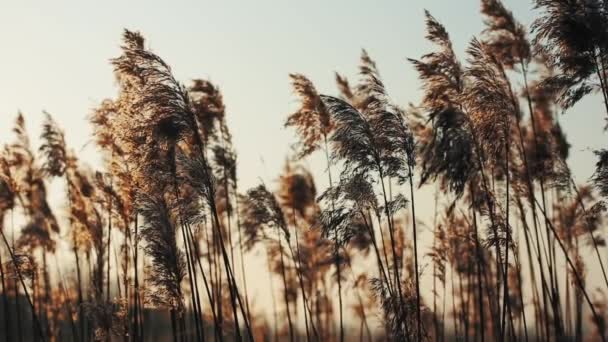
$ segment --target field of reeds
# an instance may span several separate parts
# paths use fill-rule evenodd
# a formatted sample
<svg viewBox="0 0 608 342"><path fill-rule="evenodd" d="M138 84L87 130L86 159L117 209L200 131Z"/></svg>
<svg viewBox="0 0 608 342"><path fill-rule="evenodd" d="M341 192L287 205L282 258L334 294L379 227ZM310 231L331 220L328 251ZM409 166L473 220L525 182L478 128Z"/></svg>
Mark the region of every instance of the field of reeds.
<svg viewBox="0 0 608 342"><path fill-rule="evenodd" d="M398 104L387 94L379 64L363 49L356 81L335 73L336 92L321 95L311 80L300 73L288 74L298 111L276 115L293 135L294 148L276 182L247 189L239 188L239 166L221 89L206 78L183 83L175 78L169 63L151 49L141 32L127 30L116 40L122 52L110 60L118 89L116 97L103 100L87 117L103 167L96 170L81 161L50 112L45 115L39 147L31 144L25 114L18 114L0 152L0 340L9 341L401 341L608 341L608 285L605 229L608 194L608 150L595 150L597 160L592 179L576 181L569 164L570 145L557 118L588 96L606 111L583 117L603 125L608 112L608 0L534 0L538 15L529 27L520 23L500 0L480 0L485 29L469 42L464 60L457 57L447 27L426 11L426 37L433 49L420 56L408 56L409 67L415 69L424 95L420 104ZM252 295L251 282L263 283L270 292L269 301ZM61 204L50 203L49 182L62 184ZM314 156L324 161L323 170L309 170L306 160ZM417 198L422 188L433 189L434 202ZM421 229L432 231L432 241L419 241ZM264 265L252 280L248 264ZM313 173L324 175L325 188L318 188ZM421 207L434 214L422 218Z"/></svg>

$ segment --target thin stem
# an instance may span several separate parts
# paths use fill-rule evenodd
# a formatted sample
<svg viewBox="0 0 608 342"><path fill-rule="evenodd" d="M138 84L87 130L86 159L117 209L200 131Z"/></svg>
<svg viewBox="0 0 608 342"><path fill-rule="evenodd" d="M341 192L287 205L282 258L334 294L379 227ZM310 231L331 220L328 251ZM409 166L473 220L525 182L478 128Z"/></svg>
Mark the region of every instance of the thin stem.
<svg viewBox="0 0 608 342"><path fill-rule="evenodd" d="M413 177L411 165L408 164L408 169L410 189L411 202L412 222L413 242L414 248L414 266L416 287L417 315L417 340L420 341L422 340L422 329L421 306L421 298L419 278L418 254L417 239L417 227L415 209L415 199L414 192Z"/></svg>
<svg viewBox="0 0 608 342"><path fill-rule="evenodd" d="M38 334L40 338L43 342L46 340L37 314L33 303L23 277L19 268L18 263L16 257L13 252L3 231L0 229L0 234L4 243L8 250L13 264L19 280L22 286L24 293L32 312L32 317L34 321L35 329Z"/></svg>
<svg viewBox="0 0 608 342"><path fill-rule="evenodd" d="M280 262L281 274L283 282L284 290L284 298L286 310L286 314L289 328L290 342L295 342L294 328L291 316L291 312L289 303L288 292L288 288L286 276L285 262L284 261L283 250L282 243L279 237L279 246ZM278 235L281 233L277 231Z"/></svg>
<svg viewBox="0 0 608 342"><path fill-rule="evenodd" d="M0 278L2 286L4 314L5 314L5 329L7 341L11 341L13 339L12 334L12 326L10 316L10 309L8 296L4 270L4 265L2 261L2 253L0 253ZM0 222L0 230L2 229L2 225ZM2 220L2 217L0 217L0 220Z"/></svg>
<svg viewBox="0 0 608 342"><path fill-rule="evenodd" d="M344 335L343 312L342 283L341 278L341 267L339 259L339 249L337 237L334 240L334 258L337 275L338 290L339 308L340 338L340 342L344 342ZM329 184L330 188L333 188L333 184L331 170L331 166L328 147L327 139L327 135L326 133L323 134L325 147L324 149L326 158L328 175ZM332 210L335 210L335 204L333 198L331 202L332 206Z"/></svg>
<svg viewBox="0 0 608 342"><path fill-rule="evenodd" d="M483 287L482 276L484 260L483 253L479 239L476 209L472 209L473 214L474 236L477 255L477 259L478 295L478 303L480 318L481 342L485 342L485 326L486 324L484 314L483 298L483 294L482 287ZM472 199L473 203L475 203L475 193L473 189L471 189Z"/></svg>
<svg viewBox="0 0 608 342"><path fill-rule="evenodd" d="M585 226L588 230L589 236L592 241L594 249L596 253L598 260L607 289L608 289L608 279L604 265L600 254L599 249L598 243L593 233L591 226L588 221L589 217L578 188L573 179L570 179L573 188L577 197L577 201L583 212L587 222Z"/></svg>
<svg viewBox="0 0 608 342"><path fill-rule="evenodd" d="M288 239L286 242L290 251L292 258L296 267L296 272L298 277L303 298L303 302L305 314L305 320L308 314L312 319L312 313L308 304L308 300L306 294L303 277L302 270L300 252L299 243L298 239L297 226L295 230L296 250L295 255L293 249ZM318 340L319 336L314 324L314 322L311 318L310 323L310 328L312 329L315 336ZM306 320L307 339L310 339L310 334L308 330L308 320ZM294 215L294 223L295 221L295 210L292 208Z"/></svg>
<svg viewBox="0 0 608 342"><path fill-rule="evenodd" d="M556 231L555 228L547 216L546 212L542 209L540 204L537 199L536 203L543 214L553 235L555 239L558 243L561 249L568 264L571 268L577 284L591 310L593 316L596 321L601 321L601 318L598 314L585 288L584 281L581 276L578 272L567 251L567 250ZM599 332L602 342L607 342L603 331Z"/></svg>
<svg viewBox="0 0 608 342"><path fill-rule="evenodd" d="M222 328L219 322L217 317L214 299L212 294L210 290L208 281L204 271L202 265L200 258L195 258L197 259L197 263L203 279L203 281L212 312L214 323L214 329L219 329L219 333L216 334L219 340L223 342L223 335ZM188 229L188 237L192 243L194 247L194 252L196 256L200 255L198 248L198 244L194 242L194 237L191 229ZM204 335L204 329L203 332Z"/></svg>

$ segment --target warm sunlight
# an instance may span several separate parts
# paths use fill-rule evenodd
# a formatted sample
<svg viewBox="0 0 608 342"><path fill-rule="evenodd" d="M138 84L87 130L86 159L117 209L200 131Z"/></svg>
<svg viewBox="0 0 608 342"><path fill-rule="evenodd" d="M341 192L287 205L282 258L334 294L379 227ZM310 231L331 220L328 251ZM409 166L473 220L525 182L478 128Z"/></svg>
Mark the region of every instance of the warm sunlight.
<svg viewBox="0 0 608 342"><path fill-rule="evenodd" d="M0 341L309 341L608 341L608 289L606 235L608 188L608 152L603 143L608 115L608 0L309 1L201 2L108 2L92 4L21 3L1 6L0 17L0 222Z"/></svg>

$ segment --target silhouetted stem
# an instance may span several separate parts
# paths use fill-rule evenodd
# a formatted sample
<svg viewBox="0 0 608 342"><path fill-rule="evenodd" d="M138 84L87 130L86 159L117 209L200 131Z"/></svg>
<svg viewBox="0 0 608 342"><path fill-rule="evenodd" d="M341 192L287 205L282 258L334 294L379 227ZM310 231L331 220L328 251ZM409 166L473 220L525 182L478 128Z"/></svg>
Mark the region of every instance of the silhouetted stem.
<svg viewBox="0 0 608 342"><path fill-rule="evenodd" d="M555 239L558 243L565 257L568 264L571 268L577 284L591 310L593 316L596 321L601 321L601 318L598 314L585 288L584 282L577 270L568 253L568 252L556 231L555 228L547 216L546 212L541 208L540 204L537 199L536 202L544 216L547 223ZM599 332L602 342L607 342L603 331Z"/></svg>
<svg viewBox="0 0 608 342"><path fill-rule="evenodd" d="M298 237L297 230L297 226L295 232L296 247L296 251L295 255L291 245L288 240L286 241L290 251L293 260L296 267L296 272L298 277L301 293L302 291L303 303L304 307L306 331L307 335L307 339L310 340L309 323L307 317L311 317L310 322L310 326L317 340L320 339L312 318L312 313L308 304L308 300L306 294L303 277L302 270L300 253ZM295 221L295 210L294 212L294 223Z"/></svg>
<svg viewBox="0 0 608 342"><path fill-rule="evenodd" d="M7 341L11 341L13 339L12 334L12 328L10 316L10 308L7 290L4 271L4 265L2 261L2 256L0 252L0 277L2 288L2 294L4 311L5 317L4 321L5 325L5 336L7 339ZM0 229L2 229L2 225L0 222ZM1 221L4 218L0 217L0 218Z"/></svg>
<svg viewBox="0 0 608 342"><path fill-rule="evenodd" d="M608 290L608 279L602 259L600 254L599 249L598 243L589 224L586 224L585 227L587 227L588 232L598 259L599 264L601 269L605 284ZM581 197L578 187L571 178L572 187L576 194L577 198L577 202L580 206L588 222L588 214L584 204Z"/></svg>
<svg viewBox="0 0 608 342"><path fill-rule="evenodd" d="M486 325L484 313L483 296L483 289L482 291L483 284L482 279L484 259L483 252L479 239L479 236L476 211L473 207L472 211L473 215L474 237L475 241L475 245L477 256L477 276L478 300L478 307L480 315L481 342L485 342L485 325ZM473 189L471 189L472 201L475 204L475 194Z"/></svg>
<svg viewBox="0 0 608 342"><path fill-rule="evenodd" d="M340 342L344 342L344 335L343 312L342 283L341 276L341 267L339 259L339 248L337 238L335 238L334 245L334 258L337 275L338 290L339 308L340 339ZM323 134L325 147L324 149L326 158L328 175L329 184L330 188L333 188L333 184L331 170L331 166L328 147L327 139L327 135L326 133ZM335 210L335 204L333 198L331 202L332 206L332 211Z"/></svg>
<svg viewBox="0 0 608 342"><path fill-rule="evenodd" d="M107 280L106 295L106 301L110 303L110 285L111 281L110 272L111 266L110 260L111 252L111 243L112 221L112 197L108 194L108 225L107 248L107 272L106 276ZM113 185L111 179L110 181L110 188L111 190Z"/></svg>
<svg viewBox="0 0 608 342"><path fill-rule="evenodd" d="M247 279L245 271L245 264L243 248L243 241L242 232L239 215L237 213L236 218L236 222L239 238L239 248L241 263L241 271L242 275L243 287L245 298L246 307L248 319L251 321L251 315L249 303L249 299L247 283ZM237 196L238 192L235 184L234 188L235 196L235 211L239 214L239 200Z"/></svg>
<svg viewBox="0 0 608 342"><path fill-rule="evenodd" d="M382 259L377 243L373 225L372 221L370 216L369 223L365 214L361 212L361 215L364 221L364 223L369 232L376 257L378 264L379 270L384 281L387 285L388 290L390 295L392 296L394 292L390 279L388 275L388 271L385 267L382 261ZM386 268L388 268L387 264ZM388 258L387 261L388 264Z"/></svg>
<svg viewBox="0 0 608 342"><path fill-rule="evenodd" d="M55 263L56 267L59 277L59 286L62 291L65 298L65 303L67 314L72 332L72 338L77 342L81 341L80 340L76 326L73 318L73 314L72 307L69 294L65 286L65 280L62 274L57 257L55 256Z"/></svg>
<svg viewBox="0 0 608 342"><path fill-rule="evenodd" d="M286 310L286 314L289 328L290 342L295 342L294 328L291 316L291 312L289 303L288 292L288 286L286 276L285 261L284 263L283 249L282 244L279 237L279 246L280 262L281 274L283 282L284 292L284 298ZM277 233L280 234L280 233L277 227Z"/></svg>
<svg viewBox="0 0 608 342"><path fill-rule="evenodd" d="M219 322L217 317L215 303L212 294L210 290L208 281L204 271L202 265L200 258L196 258L197 260L198 266L202 276L205 288L210 305L214 322L214 328L217 332L219 329L219 333L216 333L217 338L221 341L223 341L223 335L222 328ZM198 250L198 244L194 243L194 237L191 229L188 229L188 237L191 241L194 248L194 254L198 256L200 254ZM203 332L204 335L204 329Z"/></svg>
<svg viewBox="0 0 608 342"><path fill-rule="evenodd" d="M421 298L419 278L418 254L417 239L417 229L415 207L415 201L412 168L408 163L408 169L410 189L411 202L412 222L413 242L414 248L414 267L416 287L417 313L417 340L420 341L422 340L422 329L421 306Z"/></svg>
<svg viewBox="0 0 608 342"><path fill-rule="evenodd" d="M530 94L527 76L527 64L522 60L520 60L520 64L522 71L522 75L524 79L524 84L527 103L532 127L534 150L536 156L539 156L538 133L535 115ZM536 221L537 219L536 206L534 205L535 197L534 189L530 172L529 165L525 151L519 116L516 115L518 131L520 139L521 151L526 171L526 179L529 190L530 205L532 209L535 229L537 231L538 229ZM545 332L548 339L550 335L548 324L548 315L546 299L547 294L543 286L543 298L546 324ZM541 174L539 179L543 206L543 210L546 210L546 206L544 186L544 176ZM539 254L539 261L542 280L545 283L544 267L543 269L542 259ZM540 246L538 242L539 237L537 233L536 233L537 245L540 254ZM550 278L552 267L549 264ZM556 320L558 315L556 313L554 322L558 322ZM515 101L512 92L511 94L513 101ZM551 303L555 303L555 299L553 299ZM558 327L558 324L556 324L556 331ZM547 235L549 235L548 228L547 230Z"/></svg>
<svg viewBox="0 0 608 342"><path fill-rule="evenodd" d="M45 337L43 334L42 326L41 325L33 303L22 275L19 269L18 263L16 258L9 244L3 231L0 229L0 234L4 243L8 250L13 264L19 280L24 291L24 294L28 302L32 312L32 317L34 321L35 329L39 336L42 341L45 341Z"/></svg>

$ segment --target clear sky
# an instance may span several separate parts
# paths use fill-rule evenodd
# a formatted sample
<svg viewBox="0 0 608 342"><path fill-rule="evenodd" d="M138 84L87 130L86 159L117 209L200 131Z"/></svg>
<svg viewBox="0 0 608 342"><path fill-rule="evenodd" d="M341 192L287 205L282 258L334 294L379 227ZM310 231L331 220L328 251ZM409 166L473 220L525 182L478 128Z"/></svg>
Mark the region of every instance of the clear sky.
<svg viewBox="0 0 608 342"><path fill-rule="evenodd" d="M18 109L24 112L31 134L39 135L43 110L48 110L65 130L68 142L85 161L97 165L96 148L89 142L91 130L86 118L104 98L115 96L117 89L108 59L118 56L122 28L142 31L152 49L171 65L177 78L184 82L194 78L207 78L219 85L224 95L229 123L239 157L240 188L244 190L257 184L260 178L270 184L279 174L294 137L291 131L283 129L284 119L298 106L289 84L288 73L299 72L308 76L322 93L335 94L334 71L346 74L354 83L361 49L365 48L376 62L391 95L398 104L417 103L420 97L420 83L406 57L418 58L432 47L425 41L423 9L427 9L446 26L461 57L469 41L483 29L478 0L324 1L320 0L298 1L101 1L16 1L0 0L0 144L11 140L10 128ZM579 181L586 181L591 174L594 162L591 149L603 146L604 115L599 96L591 96L560 118L572 146L570 163ZM504 0L521 22L528 23L533 19L532 4L529 0ZM422 190L422 219L428 221L433 208L432 196ZM320 161L313 158L309 163L319 169ZM325 177L318 172L318 181L323 187ZM61 199L56 190L52 198Z"/></svg>
<svg viewBox="0 0 608 342"><path fill-rule="evenodd" d="M257 177L275 177L293 140L292 133L281 128L285 117L296 108L297 102L292 93L287 74L299 71L311 78L321 92L335 93L333 71L340 71L356 81L356 69L361 48L365 48L376 61L393 99L402 105L418 102L420 84L405 57L418 57L431 47L424 39L423 8L427 9L447 27L461 56L467 44L483 27L479 13L479 2L474 0L346 1L178 1L106 1L99 3L80 1L42 2L34 1L1 2L0 8L0 141L4 141L16 112L22 109L33 133L38 133L43 109L49 111L66 130L69 143L79 151L89 140L90 128L85 118L100 101L117 93L109 59L118 55L122 28L138 30L144 34L150 47L170 64L178 78L184 82L201 77L210 79L222 88L228 111L228 118L239 154L241 183L246 187L257 182ZM584 101L565 116L562 121L573 145L573 167L579 177L588 178L593 160L587 148L599 146L603 123L599 97ZM521 22L528 23L533 16L531 3L526 0L506 0ZM93 161L93 148L87 148L82 159Z"/></svg>

